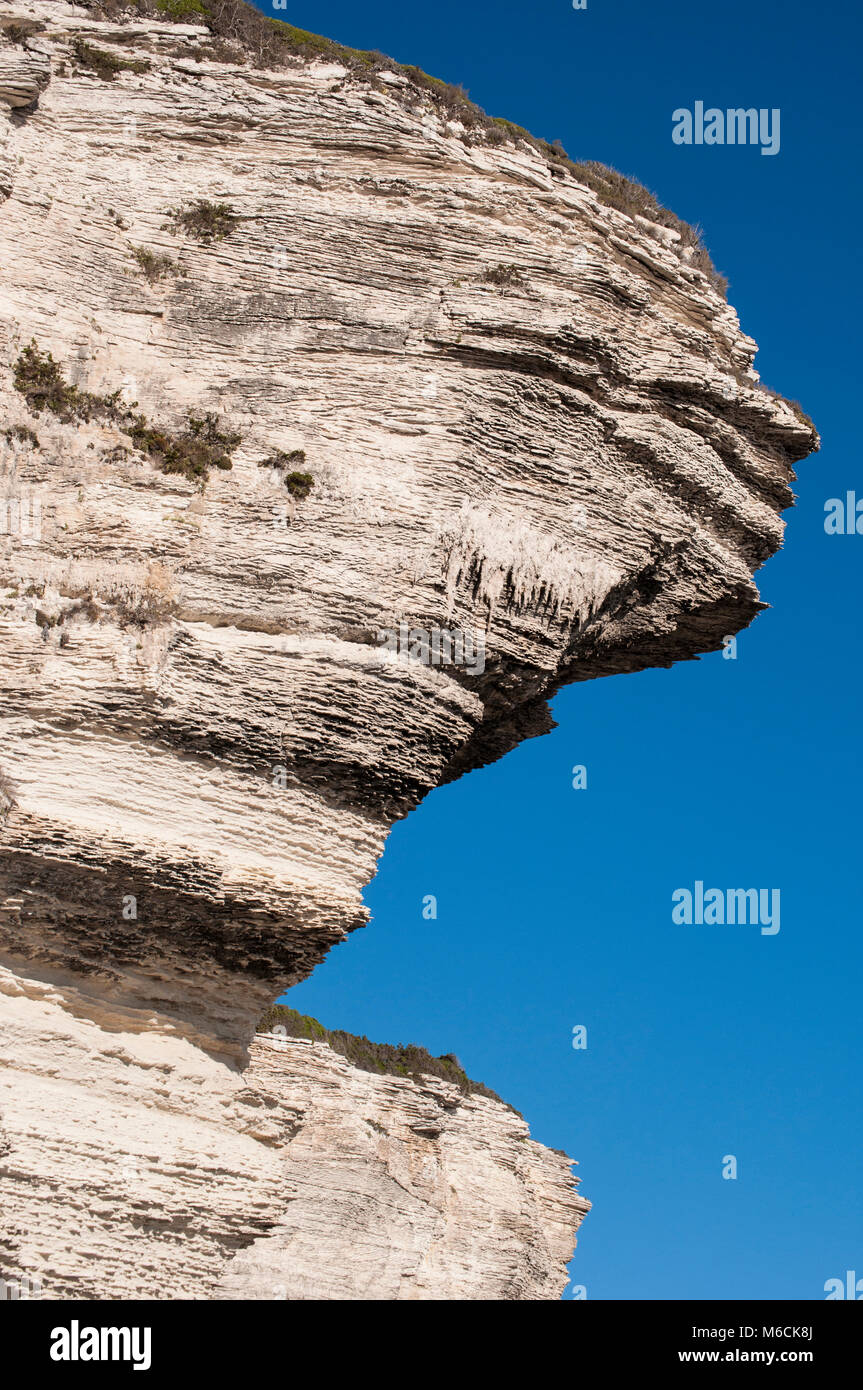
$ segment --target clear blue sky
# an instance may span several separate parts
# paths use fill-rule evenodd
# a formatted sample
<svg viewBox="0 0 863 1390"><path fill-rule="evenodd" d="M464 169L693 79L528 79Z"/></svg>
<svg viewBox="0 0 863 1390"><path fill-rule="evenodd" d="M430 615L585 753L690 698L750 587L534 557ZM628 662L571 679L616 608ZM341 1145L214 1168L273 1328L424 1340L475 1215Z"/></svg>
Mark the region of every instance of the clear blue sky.
<svg viewBox="0 0 863 1390"><path fill-rule="evenodd" d="M822 431L823 452L801 465L797 509L787 514L786 548L759 575L770 607L740 639L736 662L714 655L676 668L571 687L553 703L558 729L459 783L437 791L394 831L367 899L374 918L288 999L329 1026L458 1054L466 1069L525 1112L536 1138L574 1154L593 1211L584 1223L572 1272L591 1298L824 1298L824 1280L863 1268L860 981L860 580L863 536L827 537L823 527L825 499L863 488L860 452L860 14L857 6L733 0L720 6L595 0L576 13L568 0L401 3L292 2L275 16L357 47L374 48L465 87L479 104L565 146L573 158L596 158L638 178L681 216L700 224L745 328L761 345L756 365L766 383L801 401ZM780 887L783 923L776 937L749 927L681 927L671 924L670 892L699 878L712 885ZM781 151L767 158L756 148L674 146L670 113L697 100L709 105L781 108ZM570 788L574 763L588 765L588 790ZM422 920L421 899L438 895L438 921ZM588 1026L588 1050L571 1049L572 1026ZM720 1177L725 1154L738 1157L737 1181Z"/></svg>

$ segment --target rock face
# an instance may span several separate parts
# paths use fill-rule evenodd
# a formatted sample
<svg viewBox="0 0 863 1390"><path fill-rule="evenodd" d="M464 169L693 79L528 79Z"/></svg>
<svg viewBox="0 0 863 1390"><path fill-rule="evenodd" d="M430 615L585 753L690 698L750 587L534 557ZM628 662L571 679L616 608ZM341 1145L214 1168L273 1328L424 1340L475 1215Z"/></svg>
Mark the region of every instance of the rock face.
<svg viewBox="0 0 863 1390"><path fill-rule="evenodd" d="M530 1140L526 1123L505 1106L480 1096L463 1097L457 1087L429 1076L420 1084L357 1070L323 1044L258 1037L247 1082L259 1093L295 1108L298 1130L286 1150L284 1170L290 1199L281 1222L230 1262L214 1296L222 1298L384 1299L539 1299L560 1296L562 1263L572 1255L573 1235L590 1205L574 1193L569 1160Z"/></svg>
<svg viewBox="0 0 863 1390"><path fill-rule="evenodd" d="M815 432L799 411L760 388L751 364L755 346L672 228L613 209L526 143L472 144L399 77L364 85L338 66L299 61L276 72L212 58L206 30L149 21L119 26L62 3L14 2L4 13L45 22L43 31L0 46L0 445L0 966L0 1257L6 1273L40 1276L48 1296L247 1297L275 1285L288 1297L543 1298L559 1295L580 1214L566 1161L534 1144L509 1110L483 1098L452 1104L439 1085L369 1077L320 1046L249 1044L261 1011L366 919L361 899L391 826L429 791L550 728L547 698L564 683L692 658L746 625L761 608L751 574L780 544L793 462L815 448ZM139 412L159 430L189 435L211 414L241 439L203 486L137 445L128 421ZM462 635L481 659L437 666L392 655L380 637L405 631ZM16 388L16 364L31 342L80 393L51 410ZM224 206L230 234L209 239L180 215L205 200ZM107 76L82 61L79 39L126 64Z"/></svg>
<svg viewBox="0 0 863 1390"><path fill-rule="evenodd" d="M421 1082L360 1071L324 1045L262 1035L253 1042L250 1064L242 1075L184 1042L159 1035L118 1033L71 1014L68 993L30 983L26 992L7 976L1 983L4 1064L0 1077L0 1272L9 1285L26 1281L46 1298L461 1299L538 1299L559 1297L578 1225L590 1205L574 1191L570 1160L530 1140L526 1123L508 1107L429 1076Z"/></svg>

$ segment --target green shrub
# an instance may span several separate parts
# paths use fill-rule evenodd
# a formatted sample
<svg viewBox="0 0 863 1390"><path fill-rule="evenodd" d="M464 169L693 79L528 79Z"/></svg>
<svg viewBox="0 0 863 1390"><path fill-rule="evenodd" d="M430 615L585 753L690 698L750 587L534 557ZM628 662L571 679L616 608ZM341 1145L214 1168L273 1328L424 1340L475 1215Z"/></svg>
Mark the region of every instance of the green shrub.
<svg viewBox="0 0 863 1390"><path fill-rule="evenodd" d="M128 60L119 58L115 55L96 48L79 38L72 42L72 52L75 60L81 67L91 71L103 81L114 81L122 71L130 71L140 74L150 70L151 64L145 60Z"/></svg>
<svg viewBox="0 0 863 1390"><path fill-rule="evenodd" d="M35 433L30 427L18 424L7 428L3 432L3 436L8 444L14 441L28 444L37 449L40 447L39 440Z"/></svg>
<svg viewBox="0 0 863 1390"><path fill-rule="evenodd" d="M308 497L314 485L314 478L310 473L293 471L283 479L288 490L295 499L304 500Z"/></svg>
<svg viewBox="0 0 863 1390"><path fill-rule="evenodd" d="M484 282L501 287L513 288L525 286L526 281L516 264L500 264L486 269L482 277Z"/></svg>
<svg viewBox="0 0 863 1390"><path fill-rule="evenodd" d="M204 199L200 199L183 209L172 210L170 217L171 224L174 229L183 231L204 244L210 244L231 234L239 222L239 218L235 211L226 203L217 203Z"/></svg>
<svg viewBox="0 0 863 1390"><path fill-rule="evenodd" d="M186 429L177 433L151 426L142 415L137 417L128 432L136 447L153 459L162 472L169 474L181 474L191 481L206 480L211 467L227 470L232 468L231 453L241 441L241 435L220 432L218 418L214 413L208 413L201 420L189 416Z"/></svg>
<svg viewBox="0 0 863 1390"><path fill-rule="evenodd" d="M158 11L174 21L180 22L188 19L194 23L196 16L206 16L207 12L200 0L156 0L156 7Z"/></svg>
<svg viewBox="0 0 863 1390"><path fill-rule="evenodd" d="M144 246L132 247L134 257L150 284L154 284L163 276L167 274L175 267L175 263L169 256L159 255Z"/></svg>
<svg viewBox="0 0 863 1390"><path fill-rule="evenodd" d="M232 469L231 455L241 441L240 434L220 429L218 416L210 411L201 418L188 416L184 428L174 431L154 425L121 401L120 390L104 397L81 391L64 380L60 367L49 353L43 353L33 341L19 356L14 369L14 383L36 415L47 409L63 422L101 420L111 422L128 435L135 446L149 457L160 470L168 474L180 474L192 481L205 481L211 468Z"/></svg>
<svg viewBox="0 0 863 1390"><path fill-rule="evenodd" d="M306 500L315 484L313 475L305 471L294 469L293 465L306 463L306 454L304 450L297 449L289 452L280 450L261 462L260 466L274 468L282 471L284 484L293 497L298 500Z"/></svg>
<svg viewBox="0 0 863 1390"><path fill-rule="evenodd" d="M0 21L0 33L14 44L23 44L26 39L45 30L47 26L42 21L27 19L9 19Z"/></svg>
<svg viewBox="0 0 863 1390"><path fill-rule="evenodd" d="M21 352L14 366L14 386L24 397L31 411L38 417L43 410L56 414L63 423L73 420L87 421L104 416L116 417L120 393L105 397L99 397L66 383L59 366L50 353L42 353L34 341Z"/></svg>

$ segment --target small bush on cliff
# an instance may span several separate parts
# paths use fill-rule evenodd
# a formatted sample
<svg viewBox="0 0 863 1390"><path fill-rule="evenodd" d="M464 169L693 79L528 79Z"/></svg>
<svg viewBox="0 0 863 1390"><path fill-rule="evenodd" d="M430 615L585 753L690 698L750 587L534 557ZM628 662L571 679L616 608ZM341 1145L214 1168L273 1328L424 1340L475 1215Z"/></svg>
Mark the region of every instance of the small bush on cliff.
<svg viewBox="0 0 863 1390"><path fill-rule="evenodd" d="M205 482L211 468L232 469L231 455L242 440L239 434L221 429L217 415L211 412L200 418L188 416L184 427L177 431L157 426L122 402L120 390L104 397L82 391L66 382L60 368L50 353L42 353L34 341L19 356L14 369L14 384L36 416L43 410L51 411L63 422L100 420L114 424L166 474L181 474L191 481Z"/></svg>
<svg viewBox="0 0 863 1390"><path fill-rule="evenodd" d="M309 496L315 481L312 474L294 466L305 464L306 455L304 450L297 449L287 452L278 450L260 463L260 467L270 467L280 471L286 488L295 499L304 500Z"/></svg>
<svg viewBox="0 0 863 1390"><path fill-rule="evenodd" d="M501 264L487 268L481 278L486 283L505 288L516 288L526 286L526 281L521 272L515 264Z"/></svg>
<svg viewBox="0 0 863 1390"><path fill-rule="evenodd" d="M0 21L0 33L11 42L17 44L22 44L30 37L45 30L46 26L42 21L27 19L6 19Z"/></svg>
<svg viewBox="0 0 863 1390"><path fill-rule="evenodd" d="M43 410L56 414L63 423L75 420L86 421L105 416L116 416L120 392L103 398L81 391L64 380L61 369L50 353L42 353L34 341L22 351L14 366L14 386L24 397L30 410L38 417Z"/></svg>
<svg viewBox="0 0 863 1390"><path fill-rule="evenodd" d="M240 219L234 209L225 203L217 203L204 199L199 199L184 209L172 210L170 217L170 225L176 230L180 230L206 245L231 235Z"/></svg>
<svg viewBox="0 0 863 1390"><path fill-rule="evenodd" d="M287 475L284 480L288 491L296 500L307 500L314 485L314 478L310 473L294 471Z"/></svg>
<svg viewBox="0 0 863 1390"><path fill-rule="evenodd" d="M173 269L175 265L174 261L168 256L158 254L143 246L132 247L133 256L150 284L154 284Z"/></svg>
<svg viewBox="0 0 863 1390"><path fill-rule="evenodd" d="M306 452L298 449L287 452L280 450L261 462L260 466L281 470L286 488L295 499L304 500L308 497L314 485L314 478L311 473L293 468L293 465L306 463Z"/></svg>
<svg viewBox="0 0 863 1390"><path fill-rule="evenodd" d="M140 74L150 70L151 64L146 60L128 60L119 58L115 55L96 48L81 39L74 39L72 46L72 54L79 66L92 72L100 79L106 81L114 81L122 71L129 71Z"/></svg>
<svg viewBox="0 0 863 1390"><path fill-rule="evenodd" d="M36 449L40 447L39 440L34 431L28 426L18 424L7 428L3 432L3 437L7 443L25 443Z"/></svg>
<svg viewBox="0 0 863 1390"><path fill-rule="evenodd" d="M306 454L304 450L297 449L286 452L282 450L278 450L266 459L261 461L260 466L284 470L298 464L304 464L306 460Z"/></svg>
<svg viewBox="0 0 863 1390"><path fill-rule="evenodd" d="M229 471L233 467L230 454L240 442L241 435L230 432L221 432L216 414L208 413L201 419L188 417L187 428L179 433L172 433L149 424L144 416L138 416L128 431L134 444L155 461L160 470L167 474L180 474L192 481L201 481L207 477L211 467Z"/></svg>
<svg viewBox="0 0 863 1390"><path fill-rule="evenodd" d="M287 1036L325 1043L359 1069L374 1073L409 1077L417 1082L423 1075L431 1075L454 1084L466 1095L482 1095L506 1105L497 1094L483 1085L469 1079L453 1053L434 1058L424 1047L412 1044L391 1045L374 1043L365 1037L327 1029L317 1020L284 1005L276 1004L266 1011L256 1028L259 1033L270 1033L275 1028L284 1029Z"/></svg>

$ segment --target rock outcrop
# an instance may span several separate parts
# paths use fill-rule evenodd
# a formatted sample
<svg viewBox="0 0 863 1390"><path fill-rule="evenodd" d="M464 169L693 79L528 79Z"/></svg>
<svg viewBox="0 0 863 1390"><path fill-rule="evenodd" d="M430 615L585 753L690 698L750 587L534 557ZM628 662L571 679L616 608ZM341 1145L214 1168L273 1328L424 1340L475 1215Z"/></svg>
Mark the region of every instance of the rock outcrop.
<svg viewBox="0 0 863 1390"><path fill-rule="evenodd" d="M501 1102L471 1095L433 1076L417 1080L362 1072L324 1045L262 1034L253 1041L250 1062L242 1075L178 1040L111 1032L71 1013L67 994L30 983L27 992L1 978L3 1060L0 1081L0 1274L10 1286L30 1287L46 1298L433 1299L537 1299L559 1297L576 1230L589 1205L574 1190L570 1159L531 1141L525 1121Z"/></svg>
<svg viewBox="0 0 863 1390"><path fill-rule="evenodd" d="M528 141L473 138L398 71L364 83L342 65L302 59L273 70L215 50L205 28L146 19L121 25L64 3L13 1L4 12L37 25L0 47L0 443L6 439L0 490L0 1265L41 1278L47 1297L256 1297L273 1285L287 1297L554 1298L585 1202L574 1196L567 1161L530 1141L523 1123L494 1101L359 1072L321 1046L251 1042L256 1018L367 917L361 899L392 825L429 791L550 728L547 699L564 683L691 659L749 623L761 606L751 574L780 544L793 466L817 441L801 411L762 389L751 366L755 346L675 226L618 209ZM439 666L392 655L380 635L398 631L463 634L483 659Z"/></svg>

